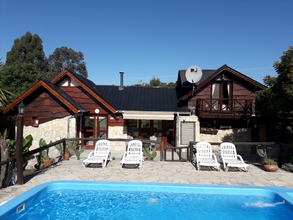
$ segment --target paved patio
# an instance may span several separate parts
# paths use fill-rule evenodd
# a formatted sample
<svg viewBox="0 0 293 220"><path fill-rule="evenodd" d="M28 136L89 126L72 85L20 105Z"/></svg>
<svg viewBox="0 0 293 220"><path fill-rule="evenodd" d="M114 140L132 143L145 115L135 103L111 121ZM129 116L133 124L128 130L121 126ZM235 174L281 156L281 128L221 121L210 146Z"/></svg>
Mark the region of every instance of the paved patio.
<svg viewBox="0 0 293 220"><path fill-rule="evenodd" d="M106 168L92 167L84 167L82 161L87 157L84 153L79 161L75 157L71 157L68 161L62 161L50 168L32 177L23 185L16 185L1 189L0 190L0 204L1 204L42 183L59 180L103 181L139 182L177 183L190 184L208 184L231 185L264 186L273 186L293 188L293 173L287 172L281 169L276 172L272 173L264 171L257 162L250 162L249 172L245 172L236 170L225 172L222 170L219 172L214 170L208 169L197 171L191 162L171 162L149 161L144 162L141 169L131 169L121 168L120 163L120 159L113 160L109 162Z"/></svg>

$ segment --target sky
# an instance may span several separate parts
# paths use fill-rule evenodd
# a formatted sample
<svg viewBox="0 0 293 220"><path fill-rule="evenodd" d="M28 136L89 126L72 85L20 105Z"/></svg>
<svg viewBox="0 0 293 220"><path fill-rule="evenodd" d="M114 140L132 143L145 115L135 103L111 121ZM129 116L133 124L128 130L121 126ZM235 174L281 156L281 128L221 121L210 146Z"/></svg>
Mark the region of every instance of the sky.
<svg viewBox="0 0 293 220"><path fill-rule="evenodd" d="M274 61L279 61L283 53L293 46L293 0L287 0L49 0L0 0L0 57L4 63L6 59L6 53L11 50L15 39L22 37L28 31L39 36L42 40L44 52L47 57L57 48L64 46L83 53L88 72L88 79L99 85L120 85L120 72L124 72L124 85L132 85L141 82L148 83L154 77L159 78L163 83L176 82L178 71L194 65L198 66L202 69L217 69L225 64L234 69L261 83L266 75L275 76L277 75L273 67Z"/></svg>

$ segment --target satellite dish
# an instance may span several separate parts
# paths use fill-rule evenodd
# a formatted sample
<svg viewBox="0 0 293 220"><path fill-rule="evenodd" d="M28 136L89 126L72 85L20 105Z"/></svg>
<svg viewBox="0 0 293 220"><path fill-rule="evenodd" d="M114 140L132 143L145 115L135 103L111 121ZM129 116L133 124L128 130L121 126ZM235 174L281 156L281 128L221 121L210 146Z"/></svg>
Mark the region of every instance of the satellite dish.
<svg viewBox="0 0 293 220"><path fill-rule="evenodd" d="M186 71L185 76L188 82L192 83L192 84L196 83L200 81L202 77L202 71L200 67L196 66L193 66L189 67Z"/></svg>

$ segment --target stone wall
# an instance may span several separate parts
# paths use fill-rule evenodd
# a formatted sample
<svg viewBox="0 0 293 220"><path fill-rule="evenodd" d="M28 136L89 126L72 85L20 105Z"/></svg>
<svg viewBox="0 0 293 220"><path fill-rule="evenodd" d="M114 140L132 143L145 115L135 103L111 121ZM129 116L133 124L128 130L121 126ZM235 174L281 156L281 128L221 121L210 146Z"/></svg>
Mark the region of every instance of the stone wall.
<svg viewBox="0 0 293 220"><path fill-rule="evenodd" d="M208 134L200 134L200 141L215 142L251 142L251 128L237 128L232 129L218 130L218 132L216 135ZM216 145L212 147L214 151L217 151L219 146L217 145ZM245 151L245 150L249 151L252 149L245 147L248 149L238 149L241 151Z"/></svg>
<svg viewBox="0 0 293 220"><path fill-rule="evenodd" d="M53 142L59 140L63 138L69 137L73 138L76 137L76 118L75 118L63 117L65 118L57 119L44 123L40 124L38 127L30 126L24 126L23 135L24 137L30 134L32 135L33 139L33 143L30 149L31 150L35 149L39 147L39 141L42 137L47 143ZM56 148L50 148L49 153L50 151L50 155L54 155L58 153L59 152L54 152ZM69 122L69 127L68 125Z"/></svg>
<svg viewBox="0 0 293 220"><path fill-rule="evenodd" d="M124 151L125 153L127 143L126 143L123 141L111 141L111 156L117 158L122 158ZM127 127L119 126L109 126L108 129L108 138L121 138L126 139L127 137Z"/></svg>

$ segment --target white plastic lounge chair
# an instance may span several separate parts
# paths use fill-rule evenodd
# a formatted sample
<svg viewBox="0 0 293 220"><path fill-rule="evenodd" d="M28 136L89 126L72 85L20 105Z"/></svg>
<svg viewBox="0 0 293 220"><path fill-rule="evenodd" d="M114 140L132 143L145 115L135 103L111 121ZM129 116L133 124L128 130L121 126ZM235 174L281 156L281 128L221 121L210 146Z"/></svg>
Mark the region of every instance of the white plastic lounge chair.
<svg viewBox="0 0 293 220"><path fill-rule="evenodd" d="M127 150L124 154L122 159L120 163L122 168L124 164L137 164L139 169L142 164L143 160L142 142L139 140L132 140L128 142Z"/></svg>
<svg viewBox="0 0 293 220"><path fill-rule="evenodd" d="M195 145L196 151L196 155L195 160L196 158L197 168L199 172L201 166L204 166L213 167L220 171L220 165L217 161L217 159L215 155L212 151L212 147L210 143L206 142L199 142Z"/></svg>
<svg viewBox="0 0 293 220"><path fill-rule="evenodd" d="M243 168L247 173L248 169L247 169L249 165L244 162L241 156L242 155L238 155L236 149L235 145L231 143L223 142L225 143L221 143L220 146L221 156L223 164L225 171L228 171L229 167L232 167Z"/></svg>
<svg viewBox="0 0 293 220"><path fill-rule="evenodd" d="M86 166L90 164L101 163L103 168L107 165L107 161L110 160L111 153L110 152L110 141L106 140L100 140L96 142L96 143L94 151L91 151L86 160L83 161L84 165Z"/></svg>

